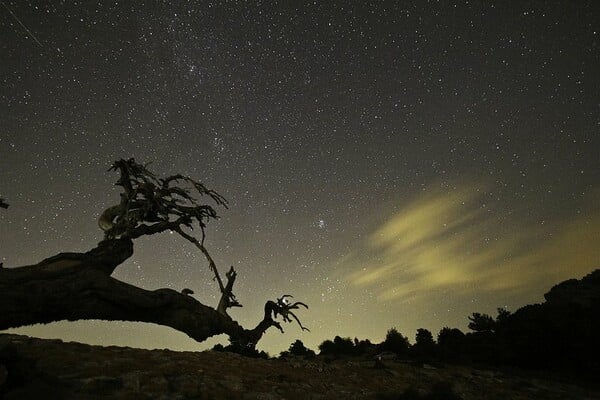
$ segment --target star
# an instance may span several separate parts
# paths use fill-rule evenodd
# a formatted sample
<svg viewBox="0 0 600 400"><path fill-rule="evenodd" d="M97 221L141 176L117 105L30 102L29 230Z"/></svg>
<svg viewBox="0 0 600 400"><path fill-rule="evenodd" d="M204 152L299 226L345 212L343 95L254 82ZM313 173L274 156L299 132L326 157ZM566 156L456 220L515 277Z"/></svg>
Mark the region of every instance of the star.
<svg viewBox="0 0 600 400"><path fill-rule="evenodd" d="M501 2L488 8L465 2L445 7L413 6L409 13L400 2L344 2L344 7L333 7L327 2L281 2L275 13L266 2L250 8L239 2L170 2L168 9L159 4L96 2L94 6L65 2L3 1L0 7L2 53L0 115L0 195L11 207L0 211L0 262L9 267L36 263L57 253L92 250L103 236L96 221L101 212L120 201L109 166L117 159L134 157L160 176L185 174L224 195L230 203L206 228L206 246L220 267L239 266L237 297L246 307L237 311L250 321L263 313L261 302L283 292L319 305L305 317L324 322L304 343L311 348L340 333L365 338L382 337L389 328L401 322L409 336L421 327L434 331L444 326L466 328L466 316L476 311L493 313L499 304L513 309L539 298L553 284L591 272L587 260L599 260L591 239L599 220L598 135L599 61L597 55L599 13L593 1L572 8L566 0L550 8L542 2L528 2L527 8ZM173 232L136 242L133 257L115 271L117 279L154 288L185 287L218 299L218 289L195 249L179 242ZM88 320L84 329L74 330L71 325L56 328L64 338L86 342L103 336L101 343L197 350L195 341L137 326L126 331ZM289 347L290 335L267 335L260 345L273 354ZM370 324L360 324L361 318L338 318L340 307L349 315L370 315ZM43 335L53 327L38 326L27 331ZM325 282L333 276L341 282L330 291ZM489 30L488 21L503 21Z"/></svg>

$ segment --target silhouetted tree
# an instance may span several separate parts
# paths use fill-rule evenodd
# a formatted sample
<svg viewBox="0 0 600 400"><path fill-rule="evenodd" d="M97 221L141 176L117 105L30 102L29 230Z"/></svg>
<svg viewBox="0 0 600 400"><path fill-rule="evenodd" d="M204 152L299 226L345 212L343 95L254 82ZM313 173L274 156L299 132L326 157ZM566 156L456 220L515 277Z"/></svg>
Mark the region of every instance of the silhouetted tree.
<svg viewBox="0 0 600 400"><path fill-rule="evenodd" d="M353 341L349 338L343 338L339 336L335 336L334 341L326 340L319 345L320 355L332 355L336 356L347 355L353 355L355 351Z"/></svg>
<svg viewBox="0 0 600 400"><path fill-rule="evenodd" d="M437 340L439 352L441 357L445 359L454 360L458 358L462 354L464 345L465 336L463 332L456 328L443 327L438 334Z"/></svg>
<svg viewBox="0 0 600 400"><path fill-rule="evenodd" d="M355 338L354 341L354 354L358 355L362 355L375 354L377 350L375 345L368 339L362 340Z"/></svg>
<svg viewBox="0 0 600 400"><path fill-rule="evenodd" d="M493 318L487 314L483 314L475 312L470 316L468 317L469 321L468 328L475 332L492 332L495 328L495 322Z"/></svg>
<svg viewBox="0 0 600 400"><path fill-rule="evenodd" d="M497 308L497 311L496 324L502 324L506 322L509 318L511 314L511 312L504 308Z"/></svg>
<svg viewBox="0 0 600 400"><path fill-rule="evenodd" d="M422 328L417 329L415 345L412 346L411 350L413 355L417 358L424 359L428 359L433 357L435 352L436 346L432 334L429 330Z"/></svg>
<svg viewBox="0 0 600 400"><path fill-rule="evenodd" d="M385 339L380 345L381 349L386 351L390 351L395 353L399 355L404 355L408 354L410 344L407 337L403 336L396 328L392 328L387 331Z"/></svg>
<svg viewBox="0 0 600 400"><path fill-rule="evenodd" d="M600 352L600 269L592 272L580 280L572 279L557 284L545 295L546 303L525 306L512 313L503 308L497 309L498 314L495 320L487 314L474 313L470 318L469 327L475 332L464 335L459 329L444 327L438 334L438 353L442 359L463 362L476 362L491 365L515 365L521 367L553 370L562 374L567 373L578 378L585 377L595 382L600 373L600 359L594 355Z"/></svg>
<svg viewBox="0 0 600 400"><path fill-rule="evenodd" d="M320 351L320 355L334 355L335 353L335 345L332 340L327 340L323 341L318 347L319 351Z"/></svg>
<svg viewBox="0 0 600 400"><path fill-rule="evenodd" d="M464 337L464 333L459 329L455 328L443 327L439 332L437 338L437 342L439 346L454 346L461 341Z"/></svg>
<svg viewBox="0 0 600 400"><path fill-rule="evenodd" d="M349 338L343 338L339 336L335 336L333 343L334 343L336 353L342 355L349 355L353 354L354 350L354 346L352 340Z"/></svg>
<svg viewBox="0 0 600 400"><path fill-rule="evenodd" d="M226 273L224 282L217 266L205 246L205 230L209 222L219 217L215 207L228 207L225 198L196 180L179 174L160 178L133 159L121 160L115 162L109 170L120 173L116 185L122 188L119 202L103 211L97 223L104 232L104 240L87 253L62 253L31 266L0 269L0 329L65 320L99 319L149 322L172 327L199 341L221 333L227 334L234 348L252 350L268 328L274 327L283 332L283 328L276 318L280 315L285 322L297 321L302 330L307 330L292 311L307 305L300 302L289 302L290 294L265 303L263 319L252 329L244 329L228 315L227 310L232 307L242 307L233 293L233 287L237 274L232 266ZM145 290L110 277L115 269L133 254L133 241L139 237L157 234L163 232L173 232L196 246L206 259L210 270L218 284L221 296L215 309L193 299L191 289L184 289L180 292L171 289ZM200 202L197 197L207 199L211 204Z"/></svg>
<svg viewBox="0 0 600 400"><path fill-rule="evenodd" d="M217 351L227 352L234 353L242 355L246 357L269 359L269 354L263 351L258 351L254 346L242 345L236 340L229 336L229 345L225 346L220 345L220 347L214 346L212 350Z"/></svg>
<svg viewBox="0 0 600 400"><path fill-rule="evenodd" d="M315 352L313 350L306 348L302 341L301 340L297 340L291 344L288 350L288 353L292 355L299 356L311 357L315 356Z"/></svg>
<svg viewBox="0 0 600 400"><path fill-rule="evenodd" d="M433 338L432 333L428 330L423 328L419 328L417 331L416 336L416 345L428 347L432 347L435 346L435 342Z"/></svg>

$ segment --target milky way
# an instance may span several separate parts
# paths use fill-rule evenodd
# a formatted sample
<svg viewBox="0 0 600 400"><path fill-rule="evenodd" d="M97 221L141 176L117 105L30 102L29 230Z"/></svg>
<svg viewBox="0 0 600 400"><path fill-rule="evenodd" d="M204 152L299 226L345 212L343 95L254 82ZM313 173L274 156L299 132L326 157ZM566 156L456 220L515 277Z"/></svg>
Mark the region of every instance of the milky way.
<svg viewBox="0 0 600 400"><path fill-rule="evenodd" d="M115 159L134 157L160 175L181 173L192 176L227 197L231 207L207 227L207 246L222 270L233 264L238 271L236 295L244 307L231 312L242 324L253 325L261 318L263 302L289 292L311 307L300 315L311 334L289 324L284 335L271 331L258 346L276 353L298 338L311 348L336 335L381 340L392 325L411 338L420 326L436 332L445 325L466 329L467 315L475 311L493 313L497 307L515 308L542 300L542 294L562 279L582 276L600 265L600 216L599 117L600 89L600 12L597 2L375 2L173 2L73 3L5 1L0 11L0 194L11 206L0 212L0 260L7 267L34 263L62 251L88 251L103 237L95 221L103 210L119 201L115 175L107 170ZM165 234L137 241L134 256L116 270L115 277L147 289L190 287L201 302L216 306L219 291L201 255L192 245ZM176 331L148 325L91 321L24 328L17 332L94 343L185 349L204 348Z"/></svg>

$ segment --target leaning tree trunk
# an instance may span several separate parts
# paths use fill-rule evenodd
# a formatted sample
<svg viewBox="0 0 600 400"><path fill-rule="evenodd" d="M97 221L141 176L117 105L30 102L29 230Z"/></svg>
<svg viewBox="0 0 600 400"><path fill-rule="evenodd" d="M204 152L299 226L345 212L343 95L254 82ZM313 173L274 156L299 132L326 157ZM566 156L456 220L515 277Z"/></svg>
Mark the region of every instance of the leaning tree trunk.
<svg viewBox="0 0 600 400"><path fill-rule="evenodd" d="M195 180L180 174L159 178L133 159L115 161L110 170L119 171L120 177L116 184L124 189L119 205L110 207L100 215L99 224L104 231L105 240L88 253L62 253L31 266L16 268L0 268L0 329L65 320L101 319L146 322L169 326L186 334L197 341L202 341L213 335L226 333L236 346L254 347L266 330L272 326L283 332L281 325L273 319L280 315L285 322L291 322L290 315L306 331L293 311L300 306L308 308L303 302L288 303L286 294L276 302L266 301L264 317L253 330L244 329L227 314L227 308L241 306L232 292L236 276L233 266L226 274L227 282L223 283L214 261L204 246L205 228L208 221L219 217L211 205L201 203L191 195L206 196L218 205L226 207L228 202L222 196ZM133 239L167 231L174 232L195 245L204 254L219 285L221 299L216 310L187 295L188 291L180 293L170 289L145 290L110 277L114 269L133 254ZM183 228L192 228L195 223L200 229L200 238L187 234ZM0 207L7 208L7 204L0 199ZM177 183L191 185L187 189Z"/></svg>
<svg viewBox="0 0 600 400"><path fill-rule="evenodd" d="M47 323L65 320L70 321L92 319L156 323L173 328L200 342L214 335L227 334L233 342L246 346L254 346L269 327L274 326L281 330L280 324L271 318L274 302L267 301L264 318L254 329L246 330L227 315L200 303L192 297L170 289L146 290L118 280L110 276L117 266L133 254L133 242L129 239L104 240L94 249L86 253L62 253L30 266L0 269L0 330L38 323Z"/></svg>

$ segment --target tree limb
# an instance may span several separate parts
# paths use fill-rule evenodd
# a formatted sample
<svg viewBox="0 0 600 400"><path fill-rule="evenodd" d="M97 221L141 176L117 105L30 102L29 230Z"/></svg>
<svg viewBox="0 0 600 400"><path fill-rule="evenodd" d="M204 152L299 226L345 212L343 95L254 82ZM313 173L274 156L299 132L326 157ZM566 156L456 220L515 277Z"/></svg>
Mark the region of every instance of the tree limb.
<svg viewBox="0 0 600 400"><path fill-rule="evenodd" d="M104 241L96 248L86 253L62 253L30 266L0 269L0 330L38 323L47 323L65 320L71 321L93 319L156 323L173 328L200 342L214 335L227 334L233 342L253 347L271 326L283 332L281 324L272 318L280 312L278 304L270 300L266 302L264 318L252 329L245 329L227 315L201 303L188 294L169 289L161 289L150 291L120 281L110 276L114 268L133 253L132 242L127 238L111 241ZM235 272L232 267L227 275L229 283L235 280Z"/></svg>
<svg viewBox="0 0 600 400"><path fill-rule="evenodd" d="M291 322L290 314L303 330L307 330L291 310L307 305L300 302L288 305L286 294L275 302L267 300L263 318L254 329L246 330L228 316L227 308L241 306L232 291L237 275L233 267L226 273L227 283L223 283L215 262L204 245L206 222L219 217L212 206L198 203L191 192L210 197L217 205L227 207L226 199L214 191L206 188L203 184L183 175L175 175L162 179L158 178L143 165L132 159L116 161L110 169L121 173L116 185L123 187L119 203L106 209L97 221L105 234L105 239L87 253L62 253L34 265L17 268L0 268L0 329L65 320L96 319L148 322L172 327L201 342L212 335L226 333L234 343L254 347L269 327L274 327L283 332L282 325L274 319L280 314L285 322ZM171 289L145 290L115 279L110 276L119 265L133 254L133 239L172 230L192 243L203 253L219 285L221 297L216 309L203 305L190 296L191 290L185 289L180 293ZM183 226L192 229L195 222L201 229L201 240L183 230ZM192 187L171 186L180 182ZM7 204L0 198L0 207L7 208Z"/></svg>
<svg viewBox="0 0 600 400"><path fill-rule="evenodd" d="M202 341L211 336L222 333L234 334L241 329L233 320L224 317L211 308L200 303L192 297L169 289L145 290L118 280L107 275L102 271L79 260L72 260L61 258L34 271L28 268L2 269L0 273L0 329L4 329L37 323L46 323L64 320L70 321L92 319L148 322L168 326L178 330L198 341Z"/></svg>

